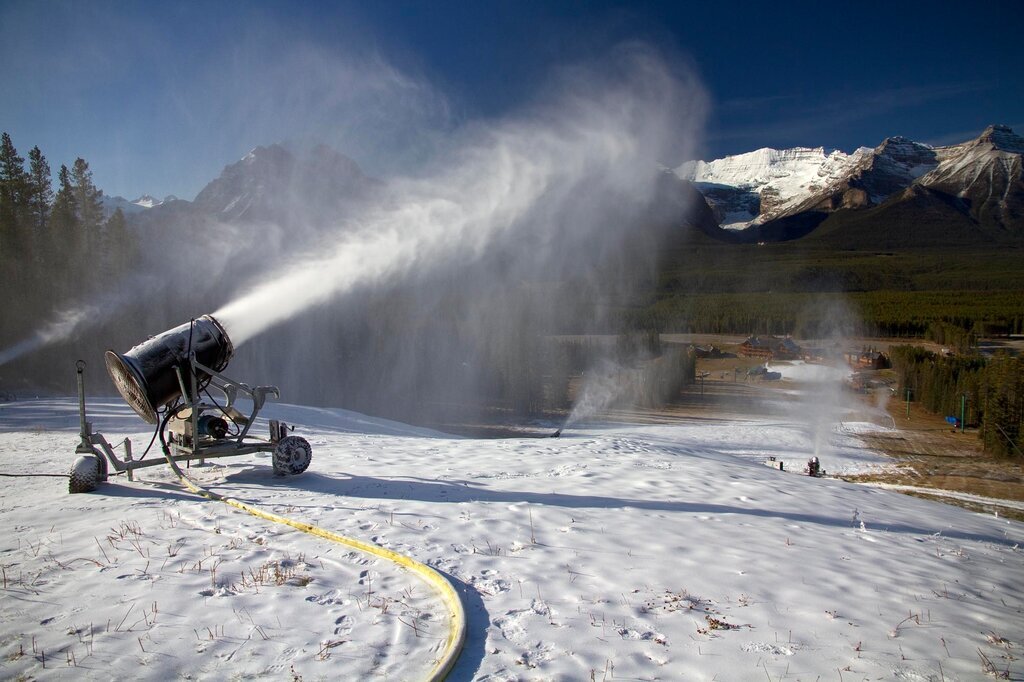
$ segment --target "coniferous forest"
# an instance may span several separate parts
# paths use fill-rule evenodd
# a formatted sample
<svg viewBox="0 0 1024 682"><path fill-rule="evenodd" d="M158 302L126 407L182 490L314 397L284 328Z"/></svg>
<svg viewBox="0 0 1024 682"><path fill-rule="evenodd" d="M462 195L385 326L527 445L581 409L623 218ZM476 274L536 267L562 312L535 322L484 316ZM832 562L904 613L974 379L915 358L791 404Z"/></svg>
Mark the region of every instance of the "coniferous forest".
<svg viewBox="0 0 1024 682"><path fill-rule="evenodd" d="M943 355L917 347L906 345L891 348L892 364L898 378L900 397L916 401L933 413L961 418L969 426L978 428L986 451L1003 456L1023 456L1021 446L1024 423L1024 359L1001 353L987 361L977 354Z"/></svg>
<svg viewBox="0 0 1024 682"><path fill-rule="evenodd" d="M106 217L101 199L103 192L95 185L88 161L78 157L70 168L62 164L54 176L47 158L36 145L27 154L27 160L18 151L8 133L4 132L0 144L0 268L3 272L4 304L4 324L0 326L0 343L4 348L24 340L57 310L66 309L94 295L102 286L123 276L138 252L138 240L120 209Z"/></svg>
<svg viewBox="0 0 1024 682"><path fill-rule="evenodd" d="M69 168L63 164L54 173L44 153L36 145L23 157L6 131L0 139L0 263L4 295L3 323L0 327L0 352L17 356L15 363L0 367L3 390L21 393L43 391L71 392L74 386L75 360L86 355L93 360L89 378L96 383L101 377L103 342L93 336L88 342L79 331L83 317L104 315L103 296L117 286L139 254L139 240L120 208L108 215L102 204L102 191L96 186L87 160L78 157ZM117 338L129 338L129 323L107 319L104 326ZM62 343L47 345L59 334Z"/></svg>

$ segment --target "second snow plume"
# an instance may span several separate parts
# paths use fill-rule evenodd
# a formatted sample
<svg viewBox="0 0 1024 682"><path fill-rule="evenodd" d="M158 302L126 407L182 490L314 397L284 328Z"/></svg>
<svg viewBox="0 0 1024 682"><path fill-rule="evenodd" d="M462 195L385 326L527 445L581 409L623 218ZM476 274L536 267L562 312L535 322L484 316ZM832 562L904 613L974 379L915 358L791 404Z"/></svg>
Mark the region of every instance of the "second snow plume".
<svg viewBox="0 0 1024 682"><path fill-rule="evenodd" d="M568 428L602 413L614 405L623 395L625 391L621 378L622 370L621 366L606 359L601 361L585 375L582 386L569 415L563 424L563 428Z"/></svg>
<svg viewBox="0 0 1024 682"><path fill-rule="evenodd" d="M150 291L156 287L153 278L142 275L135 275L117 282L118 289L108 289L105 293L96 296L88 303L82 302L69 305L55 312L49 321L39 327L29 336L17 343L0 351L0 366L13 362L23 356L45 347L72 339L84 329L107 323L125 309L127 305L137 300L141 291Z"/></svg>
<svg viewBox="0 0 1024 682"><path fill-rule="evenodd" d="M67 339L86 321L94 317L100 308L90 306L84 308L63 310L57 313L52 321L35 331L32 335L9 347L0 351L0 367L26 354L48 345Z"/></svg>
<svg viewBox="0 0 1024 682"><path fill-rule="evenodd" d="M473 126L458 136L443 160L435 162L427 175L395 181L382 204L361 212L315 253L295 254L276 274L212 314L224 325L236 346L306 310L359 289L442 272L451 265L483 262L498 248L517 257L547 263L570 263L570 252L553 259L551 249L587 249L589 254L629 228L624 216L640 212L652 199L660 161L690 157L703 110L704 94L691 76L673 69L645 48L630 45L599 65L565 71L548 90L549 94L519 117Z"/></svg>

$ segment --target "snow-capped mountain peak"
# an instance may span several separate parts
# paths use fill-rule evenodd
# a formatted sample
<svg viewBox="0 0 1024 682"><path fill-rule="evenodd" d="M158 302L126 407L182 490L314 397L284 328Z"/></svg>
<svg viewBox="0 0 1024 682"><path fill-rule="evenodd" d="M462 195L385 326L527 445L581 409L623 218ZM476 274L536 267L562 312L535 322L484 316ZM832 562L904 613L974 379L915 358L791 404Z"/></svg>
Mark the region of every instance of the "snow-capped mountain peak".
<svg viewBox="0 0 1024 682"><path fill-rule="evenodd" d="M996 150L1016 154L1020 154L1024 153L1024 138L1018 135L1009 127L1004 125L991 125L982 133L976 141L977 144L985 144L989 145Z"/></svg>
<svg viewBox="0 0 1024 682"><path fill-rule="evenodd" d="M194 203L201 210L222 220L254 219L287 222L294 217L296 205L307 206L310 214L338 217L359 197L365 195L374 184L353 160L325 145L319 145L310 150L292 149L279 143L255 148L237 162L226 167L218 178L208 184L197 196ZM303 223L311 223L310 215L305 215Z"/></svg>
<svg viewBox="0 0 1024 682"><path fill-rule="evenodd" d="M839 150L827 154L823 148L763 149L710 161L689 161L676 169L677 175L696 184L723 228L740 229L793 218L805 233L835 211L877 206L913 188L936 192L956 200L957 211L968 213L972 219L1004 229L1019 224L1024 211L1024 139L1007 126L991 125L976 138L960 144L935 147L898 136L887 138L874 148L862 148L848 155Z"/></svg>
<svg viewBox="0 0 1024 682"><path fill-rule="evenodd" d="M809 195L819 191L843 176L872 150L863 147L849 154L836 150L827 153L823 147L811 148L800 147L780 150L765 148L708 162L700 161L686 162L675 171L682 178L694 182L706 197L725 228L740 229L767 221L783 213Z"/></svg>
<svg viewBox="0 0 1024 682"><path fill-rule="evenodd" d="M160 205L164 202L148 194L145 194L133 201L131 203L144 208L151 208Z"/></svg>

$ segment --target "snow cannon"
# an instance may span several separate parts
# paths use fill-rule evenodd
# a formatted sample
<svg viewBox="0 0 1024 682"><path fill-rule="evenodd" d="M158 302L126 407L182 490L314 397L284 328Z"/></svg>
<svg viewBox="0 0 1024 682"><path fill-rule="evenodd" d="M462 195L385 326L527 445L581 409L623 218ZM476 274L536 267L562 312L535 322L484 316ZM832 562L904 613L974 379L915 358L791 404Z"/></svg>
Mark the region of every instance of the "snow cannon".
<svg viewBox="0 0 1024 682"><path fill-rule="evenodd" d="M186 367L192 352L200 367L209 367L216 372L224 371L233 354L233 347L227 333L217 320L207 314L190 322L171 329L136 346L122 355L108 349L105 356L107 370L115 386L129 406L147 423L158 424L157 411L183 395L183 387L176 378L175 368ZM201 388L210 381L211 375L199 368L196 377Z"/></svg>
<svg viewBox="0 0 1024 682"><path fill-rule="evenodd" d="M234 349L226 329L212 316L205 315L148 339L122 354L109 349L105 356L108 374L126 403L145 421L155 426L165 458L133 458L130 438L113 447L102 434L94 432L86 417L83 360L77 362L81 439L70 475L69 492L89 492L108 477L108 465L132 481L135 469L167 463L179 473L177 463L264 452L271 453L275 475L296 475L306 471L311 461L311 447L306 439L288 433L295 429L280 420L269 420L269 439L252 436L250 431L268 396L279 399L280 393L276 386L251 386L229 378L222 373L233 356ZM239 396L249 404L247 414L240 410L237 404ZM219 401L210 393L213 389L221 394ZM114 450L123 447L123 457Z"/></svg>

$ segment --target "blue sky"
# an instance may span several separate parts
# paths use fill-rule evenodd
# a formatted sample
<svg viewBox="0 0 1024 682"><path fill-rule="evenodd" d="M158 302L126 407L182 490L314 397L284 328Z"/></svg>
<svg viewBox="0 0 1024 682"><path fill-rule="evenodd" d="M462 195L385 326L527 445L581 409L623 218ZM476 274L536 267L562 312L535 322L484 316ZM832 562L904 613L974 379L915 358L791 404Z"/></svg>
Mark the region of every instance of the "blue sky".
<svg viewBox="0 0 1024 682"><path fill-rule="evenodd" d="M1024 7L1018 2L757 3L564 1L270 2L61 2L0 0L0 129L10 133L22 156L38 144L55 171L80 155L90 163L97 184L110 195L173 194L188 199L253 146L278 142L328 141L374 173L402 172L430 155L445 134L480 121L516 115L559 67L597 59L626 40L650 43L667 60L695 73L709 102L701 147L705 159L764 147L821 146L851 150L896 134L935 144L967 140L991 123L1005 123L1024 133ZM665 158L656 161L672 166L685 159Z"/></svg>

